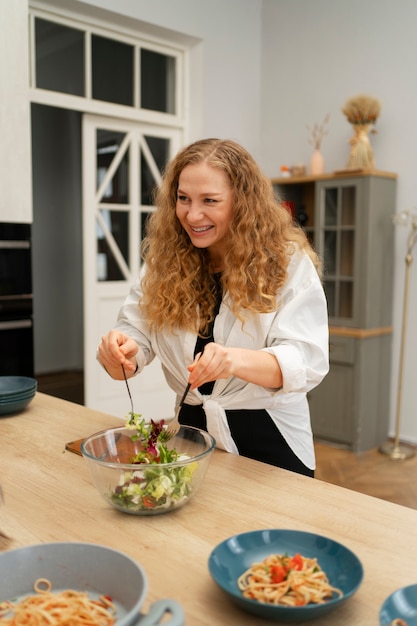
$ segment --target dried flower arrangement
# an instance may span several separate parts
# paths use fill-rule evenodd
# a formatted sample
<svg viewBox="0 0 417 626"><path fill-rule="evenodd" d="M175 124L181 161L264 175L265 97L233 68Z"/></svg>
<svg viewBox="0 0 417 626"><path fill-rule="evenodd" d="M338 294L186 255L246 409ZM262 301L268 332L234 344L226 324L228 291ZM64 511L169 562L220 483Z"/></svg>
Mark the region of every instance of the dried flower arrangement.
<svg viewBox="0 0 417 626"><path fill-rule="evenodd" d="M354 137L350 138L351 150L347 164L347 169L362 168L375 169L374 156L369 139L368 134L376 132L372 127L376 122L379 116L381 108L381 104L379 100L370 96L363 95L359 95L348 100L342 109L348 120L352 124L354 131Z"/></svg>
<svg viewBox="0 0 417 626"><path fill-rule="evenodd" d="M354 125L358 124L362 125L369 124L375 124L379 116L381 108L381 104L379 100L370 96L363 95L359 95L348 100L342 109L342 111L346 116L349 122Z"/></svg>
<svg viewBox="0 0 417 626"><path fill-rule="evenodd" d="M325 117L321 125L315 123L312 129L308 124L306 127L310 134L309 143L313 145L315 150L320 150L321 144L324 137L328 134L328 130L326 127L329 121L330 115L329 112Z"/></svg>

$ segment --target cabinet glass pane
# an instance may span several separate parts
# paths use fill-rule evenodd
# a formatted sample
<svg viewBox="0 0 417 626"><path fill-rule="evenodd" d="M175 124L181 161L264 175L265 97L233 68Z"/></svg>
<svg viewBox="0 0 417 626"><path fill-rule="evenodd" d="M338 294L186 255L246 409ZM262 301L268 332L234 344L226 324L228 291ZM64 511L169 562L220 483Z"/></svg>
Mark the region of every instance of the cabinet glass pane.
<svg viewBox="0 0 417 626"><path fill-rule="evenodd" d="M79 96L84 96L84 35L82 31L42 19L35 18L35 27L36 87Z"/></svg>
<svg viewBox="0 0 417 626"><path fill-rule="evenodd" d="M111 165L126 134L105 130L97 130L97 188L98 190ZM127 149L114 174L108 184L100 200L101 203L124 204L129 202L129 189L128 185L129 163L129 153Z"/></svg>
<svg viewBox="0 0 417 626"><path fill-rule="evenodd" d="M338 218L338 208L337 204L338 198L338 188L330 188L325 190L325 197L324 220L325 226L332 226L337 224Z"/></svg>
<svg viewBox="0 0 417 626"><path fill-rule="evenodd" d="M141 49L141 60L140 64L141 70L140 80L141 90L141 102L140 106L145 109L167 113L175 114L176 67L176 58L145 49Z"/></svg>
<svg viewBox="0 0 417 626"><path fill-rule="evenodd" d="M356 187L345 187L340 191L342 192L341 199L341 224L344 226L355 226L355 217L356 195Z"/></svg>
<svg viewBox="0 0 417 626"><path fill-rule="evenodd" d="M336 296L335 283L332 281L326 280L324 287L326 298L327 298L328 312L329 317L336 317Z"/></svg>
<svg viewBox="0 0 417 626"><path fill-rule="evenodd" d="M336 274L337 266L337 235L335 231L324 231L324 251L323 255L324 261L324 270L326 274L330 274L332 275Z"/></svg>
<svg viewBox="0 0 417 626"><path fill-rule="evenodd" d="M99 281L111 281L126 280L109 244L104 231L98 222L96 231L97 241L97 277ZM100 214L107 228L112 235L122 256L127 264L129 256L129 240L128 236L129 230L129 216L127 212L123 211L112 211L104 209L100 210Z"/></svg>
<svg viewBox="0 0 417 626"><path fill-rule="evenodd" d="M145 136L145 140L152 156L152 164L148 163L147 157L143 150L141 150L140 159L140 164L141 170L140 177L141 185L140 196L142 205L149 206L153 206L153 194L155 187L159 181L156 179L151 166L155 166L160 174L162 172L168 160L169 154L170 140L166 138Z"/></svg>
<svg viewBox="0 0 417 626"><path fill-rule="evenodd" d="M130 106L133 106L133 67L134 49L132 45L95 35L92 35L91 41L92 51L92 95L94 99Z"/></svg>
<svg viewBox="0 0 417 626"><path fill-rule="evenodd" d="M355 236L353 231L343 231L341 234L341 242L340 265L340 274L343 276L353 276L354 272L354 240Z"/></svg>
<svg viewBox="0 0 417 626"><path fill-rule="evenodd" d="M339 289L339 305L338 316L344 318L352 318L353 314L353 286L352 282L341 281Z"/></svg>

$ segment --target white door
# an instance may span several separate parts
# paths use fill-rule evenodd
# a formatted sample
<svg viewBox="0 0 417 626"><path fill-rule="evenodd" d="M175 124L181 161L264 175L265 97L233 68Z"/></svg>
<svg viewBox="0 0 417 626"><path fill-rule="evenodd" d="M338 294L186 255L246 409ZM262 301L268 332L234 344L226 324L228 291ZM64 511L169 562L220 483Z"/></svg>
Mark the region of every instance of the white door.
<svg viewBox="0 0 417 626"><path fill-rule="evenodd" d="M137 275L140 264L140 246L147 216L154 210L152 203L152 190L160 179L160 173L167 161L179 149L180 133L176 130L156 128L149 125L89 115L83 115L83 227L84 281L84 327L85 405L124 419L131 409L125 382L111 379L96 360L96 348L102 336L114 326L119 309ZM134 403L134 410L148 419L173 416L174 395L165 382L159 362L155 359L142 373L129 381Z"/></svg>

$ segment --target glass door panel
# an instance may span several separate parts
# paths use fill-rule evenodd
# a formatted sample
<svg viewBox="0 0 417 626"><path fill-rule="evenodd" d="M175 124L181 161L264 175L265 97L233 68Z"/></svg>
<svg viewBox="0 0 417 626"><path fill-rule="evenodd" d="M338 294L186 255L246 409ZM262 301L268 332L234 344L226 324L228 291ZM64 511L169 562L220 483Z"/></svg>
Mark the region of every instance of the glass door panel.
<svg viewBox="0 0 417 626"><path fill-rule="evenodd" d="M340 281L339 292L339 297L338 316L342 318L346 318L348 319L353 317L353 283L345 281Z"/></svg>
<svg viewBox="0 0 417 626"><path fill-rule="evenodd" d="M325 273L329 275L335 275L337 270L337 232L333 230L326 230L324 233L324 265Z"/></svg>
<svg viewBox="0 0 417 626"><path fill-rule="evenodd" d="M341 189L341 224L344 226L349 226L354 227L355 223L356 190L356 187L345 187Z"/></svg>
<svg viewBox="0 0 417 626"><path fill-rule="evenodd" d="M156 186L159 182L161 173L167 162L169 157L170 141L165 138L145 135L141 144L140 155L140 166L141 170L139 179L141 182L140 196L142 206L153 206L153 194Z"/></svg>
<svg viewBox="0 0 417 626"><path fill-rule="evenodd" d="M333 226L337 224L338 218L338 188L330 188L325 190L324 222L325 226Z"/></svg>
<svg viewBox="0 0 417 626"><path fill-rule="evenodd" d="M352 319L354 308L354 288L353 280L355 269L355 247L356 187L352 185L324 188L322 211L321 251L324 261L324 274L326 295L328 299L329 317Z"/></svg>
<svg viewBox="0 0 417 626"><path fill-rule="evenodd" d="M128 149L123 150L122 145L125 139L125 134L103 130L97 130L97 191L99 191L103 182L107 177L107 182L105 187L100 194L99 202L117 204L125 204L129 202L129 153ZM109 171L111 167L113 171Z"/></svg>
<svg viewBox="0 0 417 626"><path fill-rule="evenodd" d="M97 224L97 279L100 281L114 281L127 280L126 272L122 270L127 268L129 259L129 214L125 211L111 211L107 209L100 209Z"/></svg>
<svg viewBox="0 0 417 626"><path fill-rule="evenodd" d="M341 234L340 259L340 274L345 277L349 276L353 277L354 273L354 242L355 238L354 231L342 231Z"/></svg>
<svg viewBox="0 0 417 626"><path fill-rule="evenodd" d="M324 288L327 300L328 309L328 313L329 317L334 317L336 314L336 287L335 282L327 279L324 284Z"/></svg>

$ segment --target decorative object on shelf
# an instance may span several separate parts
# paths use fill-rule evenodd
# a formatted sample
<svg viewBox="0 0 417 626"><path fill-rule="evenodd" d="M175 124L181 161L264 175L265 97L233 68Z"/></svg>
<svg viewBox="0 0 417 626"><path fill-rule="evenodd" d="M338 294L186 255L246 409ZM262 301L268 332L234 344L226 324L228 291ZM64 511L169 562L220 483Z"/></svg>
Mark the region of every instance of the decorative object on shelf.
<svg viewBox="0 0 417 626"><path fill-rule="evenodd" d="M348 161L346 167L350 169L362 168L369 169L374 169L375 167L373 151L369 139L369 134L378 132L373 128L380 114L381 106L380 101L370 96L363 95L359 95L348 100L342 110L350 124L352 124L354 131L354 136L350 139L351 149Z"/></svg>
<svg viewBox="0 0 417 626"><path fill-rule="evenodd" d="M320 125L316 123L312 128L307 124L307 129L310 134L309 143L314 146L314 150L310 160L309 169L309 173L312 175L316 175L324 173L324 158L321 152L321 146L323 138L328 134L327 126L331 115L328 113Z"/></svg>
<svg viewBox="0 0 417 626"><path fill-rule="evenodd" d="M280 169L282 178L283 177L290 177L291 174L290 169L287 165L282 165Z"/></svg>
<svg viewBox="0 0 417 626"><path fill-rule="evenodd" d="M291 166L291 176L296 177L302 177L306 175L306 168L304 164L305 163L298 163Z"/></svg>
<svg viewBox="0 0 417 626"><path fill-rule="evenodd" d="M403 373L405 350L406 341L407 319L409 292L409 285L411 265L413 258L413 250L414 246L417 241L417 212L411 214L410 211L405 211L394 216L393 220L395 224L406 226L411 215L411 230L407 242L407 252L405 258L406 267L404 288L403 305L403 311L401 332L400 359L398 379L397 400L395 430L395 436L393 441L389 441L381 446L380 451L388 455L394 460L403 460L411 457L415 455L415 448L406 444L400 444L401 405L402 401Z"/></svg>

